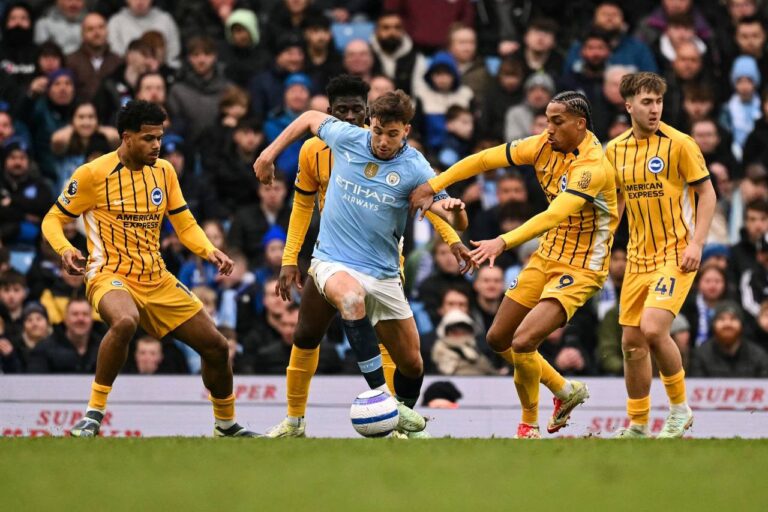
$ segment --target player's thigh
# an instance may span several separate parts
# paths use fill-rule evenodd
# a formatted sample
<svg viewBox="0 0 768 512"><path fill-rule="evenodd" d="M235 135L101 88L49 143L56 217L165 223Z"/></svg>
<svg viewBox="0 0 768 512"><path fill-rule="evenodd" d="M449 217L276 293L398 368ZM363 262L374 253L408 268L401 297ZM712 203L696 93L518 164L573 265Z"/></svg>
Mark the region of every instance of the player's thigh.
<svg viewBox="0 0 768 512"><path fill-rule="evenodd" d="M357 279L353 273L341 266L337 266L331 274L324 278L318 273L314 274L313 276L319 285L319 289L329 302L345 317L352 315L359 315L361 311L364 311L365 290L361 282Z"/></svg>
<svg viewBox="0 0 768 512"><path fill-rule="evenodd" d="M619 300L619 324L624 327L633 327L639 329L640 324L648 293L654 275L650 273L626 273L623 280L621 292Z"/></svg>
<svg viewBox="0 0 768 512"><path fill-rule="evenodd" d="M319 345L337 311L319 292L313 278L309 275L304 283L299 312L299 318L294 337L294 344L298 347L304 349L313 349Z"/></svg>
<svg viewBox="0 0 768 512"><path fill-rule="evenodd" d="M501 304L487 333L486 338L487 342L492 349L497 352L502 352L511 347L514 334L526 316L532 309L516 302L507 296L504 296Z"/></svg>
<svg viewBox="0 0 768 512"><path fill-rule="evenodd" d="M403 372L417 375L423 372L423 363L420 352L420 340L414 317L409 318L382 320L376 323L375 328L379 341L385 346L397 367Z"/></svg>
<svg viewBox="0 0 768 512"><path fill-rule="evenodd" d="M690 291L696 276L695 272L684 273L675 265L667 265L653 272L649 282L643 312L641 318L640 327L647 339L652 340L657 340L668 336L672 321L679 312Z"/></svg>
<svg viewBox="0 0 768 512"><path fill-rule="evenodd" d="M521 323L515 334L513 341L513 349L517 352L530 352L536 350L541 343L547 336L566 323L567 319L566 311L562 304L555 299L548 298L543 300L533 308Z"/></svg>
<svg viewBox="0 0 768 512"><path fill-rule="evenodd" d="M155 338L160 339L195 317L199 315L206 319L211 328L204 331L206 336L212 336L215 329L213 322L203 309L202 302L182 283L171 274L167 274L164 278L156 282L146 284L144 291L145 301L143 307L140 311L140 326ZM221 335L216 331L217 337Z"/></svg>
<svg viewBox="0 0 768 512"><path fill-rule="evenodd" d="M528 263L512 283L505 293L505 297L526 308L533 309L539 301L545 285L547 281L546 270L546 260L536 252L531 257Z"/></svg>
<svg viewBox="0 0 768 512"><path fill-rule="evenodd" d="M547 267L547 282L541 295L541 299L553 299L561 304L566 316L562 326L571 319L577 310L583 306L587 301L601 289L607 276L603 273L599 273L586 269L577 268L555 261L549 261Z"/></svg>
<svg viewBox="0 0 768 512"><path fill-rule="evenodd" d="M171 331L172 336L180 340L190 346L204 358L210 361L215 360L220 362L228 360L228 344L226 338L219 332L210 316L202 309L194 314Z"/></svg>
<svg viewBox="0 0 768 512"><path fill-rule="evenodd" d="M108 274L96 275L86 286L86 294L93 307L98 311L102 319L111 327L121 324L133 324L133 329L138 324L140 316L140 309L139 296L136 291L119 276Z"/></svg>

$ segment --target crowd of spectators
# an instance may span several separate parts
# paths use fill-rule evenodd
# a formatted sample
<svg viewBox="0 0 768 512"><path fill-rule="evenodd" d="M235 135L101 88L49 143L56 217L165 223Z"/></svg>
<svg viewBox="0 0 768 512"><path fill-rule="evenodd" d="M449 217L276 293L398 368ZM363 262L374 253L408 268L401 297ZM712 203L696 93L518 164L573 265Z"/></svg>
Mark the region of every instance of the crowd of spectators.
<svg viewBox="0 0 768 512"><path fill-rule="evenodd" d="M768 156L768 3L757 0L516 1L494 0L31 0L0 4L0 373L92 373L104 325L85 299L83 279L60 272L58 257L40 236L40 221L77 166L117 148L116 111L134 97L162 105L169 115L160 155L174 164L188 205L213 243L234 258L232 276L218 276L214 267L188 253L168 225L163 228L161 247L166 266L199 297L228 340L235 373L281 374L285 371L298 318L299 291L292 302L283 302L274 291L286 237L300 144L288 148L277 161L278 177L272 185L259 185L250 167L261 150L304 110L329 108L323 89L330 77L347 72L371 83L371 100L398 87L411 94L418 110L409 143L423 152L438 172L477 150L542 131L546 126L545 107L554 94L563 89L583 90L592 104L595 134L605 143L631 127L617 87L624 73L655 70L667 80L663 120L693 137L702 149L718 194L717 210L697 280L672 330L690 376L768 377ZM405 286L417 320L427 372L454 375L499 375L511 371L488 347L484 338L505 291L537 246L535 241L516 248L470 277L462 276L450 249L425 222L412 221L405 238ZM618 304L626 262L626 220L617 233L607 284L566 326L549 336L540 351L561 373L578 375L621 375L622 363ZM464 241L491 238L514 228L547 206L531 168L506 168L486 173L449 190L467 204L470 222ZM172 338L157 340L142 334L133 342L127 368L134 373L197 373L200 357ZM333 323L322 345L319 373L358 372L339 323ZM80 225L68 225L66 235L84 254L88 251ZM300 263L305 271L319 224L315 215Z"/></svg>

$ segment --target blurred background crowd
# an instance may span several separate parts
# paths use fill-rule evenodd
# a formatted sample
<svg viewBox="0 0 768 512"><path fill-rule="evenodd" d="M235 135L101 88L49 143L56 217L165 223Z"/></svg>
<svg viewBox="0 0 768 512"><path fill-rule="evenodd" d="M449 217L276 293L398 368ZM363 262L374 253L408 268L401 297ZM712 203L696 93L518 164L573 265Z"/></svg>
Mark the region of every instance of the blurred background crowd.
<svg viewBox="0 0 768 512"><path fill-rule="evenodd" d="M304 110L329 108L324 89L329 79L343 72L362 77L371 84L370 100L399 87L412 95L417 111L409 144L422 151L438 172L479 150L545 130L544 110L552 95L569 88L585 92L592 105L595 133L605 143L631 127L618 89L622 75L635 71L655 71L667 80L663 120L692 136L702 149L718 195L717 210L696 284L672 329L690 376L767 377L768 369L768 4L758 0L636 0L631 2L531 0L34 0L0 5L0 373L92 373L104 325L85 299L83 279L60 272L59 258L40 236L40 221L76 167L118 147L115 114L131 98L162 104L169 116L160 155L175 166L187 202L209 238L236 261L232 276L218 276L214 267L186 252L168 224L163 230L162 251L168 269L197 294L228 340L236 374L283 374L288 361L301 295L286 303L273 292L285 242L301 142L292 146L277 159L278 179L268 186L258 184L251 167L258 153ZM413 221L405 237L405 285L420 330L426 371L450 375L503 375L511 371L483 340L505 291L537 246L536 240L504 254L494 268L483 267L473 276L462 276L450 249L425 222ZM566 326L552 334L540 349L564 375L621 375L622 365L618 303L626 262L626 219L618 231L607 284ZM467 204L471 227L462 236L466 243L508 232L547 206L531 168L496 169L448 190ZM132 344L128 367L135 374L199 372L199 356L172 338L158 340L139 334ZM358 373L340 324L334 323L322 344L320 374ZM299 261L306 270L319 223L316 214ZM70 223L66 236L85 254L88 248L80 225Z"/></svg>

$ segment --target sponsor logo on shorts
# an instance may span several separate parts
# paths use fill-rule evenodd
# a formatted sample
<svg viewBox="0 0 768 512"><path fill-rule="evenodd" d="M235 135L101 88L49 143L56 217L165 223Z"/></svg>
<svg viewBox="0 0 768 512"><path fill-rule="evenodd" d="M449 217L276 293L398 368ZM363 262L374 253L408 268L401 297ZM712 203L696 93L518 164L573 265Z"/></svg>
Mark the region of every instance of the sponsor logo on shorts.
<svg viewBox="0 0 768 512"><path fill-rule="evenodd" d="M386 179L387 183L391 186L395 186L399 184L400 182L400 177L398 173L396 172L390 172L386 177Z"/></svg>
<svg viewBox="0 0 768 512"><path fill-rule="evenodd" d="M655 156L649 160L647 166L649 171L655 174L657 174L664 170L665 164L662 158Z"/></svg>
<svg viewBox="0 0 768 512"><path fill-rule="evenodd" d="M152 202L155 206L159 206L162 203L163 199L163 193L161 189L157 187L155 187L151 192L151 193L150 197Z"/></svg>
<svg viewBox="0 0 768 512"><path fill-rule="evenodd" d="M123 286L123 283L121 281L117 280L110 281L113 286L117 286L119 287Z"/></svg>
<svg viewBox="0 0 768 512"><path fill-rule="evenodd" d="M557 291L573 284L575 280L572 276L568 274L564 274L559 280L559 284L556 287Z"/></svg>

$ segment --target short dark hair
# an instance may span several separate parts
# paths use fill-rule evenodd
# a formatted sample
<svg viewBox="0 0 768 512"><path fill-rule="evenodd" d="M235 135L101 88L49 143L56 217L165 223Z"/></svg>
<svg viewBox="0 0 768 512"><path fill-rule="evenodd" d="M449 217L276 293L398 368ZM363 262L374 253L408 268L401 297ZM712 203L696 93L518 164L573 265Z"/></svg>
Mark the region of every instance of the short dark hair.
<svg viewBox="0 0 768 512"><path fill-rule="evenodd" d="M0 288L9 287L13 285L20 285L26 288L27 284L26 277L21 273L14 269L10 269L4 273L0 277Z"/></svg>
<svg viewBox="0 0 768 512"><path fill-rule="evenodd" d="M665 79L661 76L652 72L638 72L628 74L622 77L620 85L620 94L626 100L640 93L645 90L646 91L662 95L664 95L667 89L667 85Z"/></svg>
<svg viewBox="0 0 768 512"><path fill-rule="evenodd" d="M88 299L83 295L79 294L74 295L67 304L65 310L68 311L72 305L76 303L81 302L87 304L92 310L92 306Z"/></svg>
<svg viewBox="0 0 768 512"><path fill-rule="evenodd" d="M528 25L528 30L536 30L553 34L554 35L558 32L559 26L557 22L551 18L544 17L540 17L532 20Z"/></svg>
<svg viewBox="0 0 768 512"><path fill-rule="evenodd" d="M208 36L194 36L190 38L186 45L187 56L198 52L209 54L215 54L217 53L215 40Z"/></svg>
<svg viewBox="0 0 768 512"><path fill-rule="evenodd" d="M742 18L737 21L737 27L743 25L759 24L765 33L766 29L763 18L759 16L755 15L750 16L746 16Z"/></svg>
<svg viewBox="0 0 768 512"><path fill-rule="evenodd" d="M383 95L372 102L370 106L370 117L378 119L383 124L387 124L391 122L401 122L405 124L409 124L415 113L411 99L403 90L399 89L393 92L389 92Z"/></svg>
<svg viewBox="0 0 768 512"><path fill-rule="evenodd" d="M147 42L141 38L137 38L130 42L127 47L126 52L136 51L146 55L154 55L154 48Z"/></svg>
<svg viewBox="0 0 768 512"><path fill-rule="evenodd" d="M153 126L162 125L166 119L166 115L163 109L158 105L142 100L132 100L122 107L118 113L117 120L117 128L121 137L126 130L137 132L141 130L142 125L151 125Z"/></svg>
<svg viewBox="0 0 768 512"><path fill-rule="evenodd" d="M712 88L700 83L690 83L683 86L683 96L684 100L700 102L708 101L709 102L714 102L715 98Z"/></svg>
<svg viewBox="0 0 768 512"><path fill-rule="evenodd" d="M748 210L758 211L767 215L768 215L768 200L758 198L752 200L747 203L744 210L745 212L745 215Z"/></svg>
<svg viewBox="0 0 768 512"><path fill-rule="evenodd" d="M695 21L692 12L687 12L674 15L668 16L667 23L667 27L673 26L684 27L691 29L695 28Z"/></svg>
<svg viewBox="0 0 768 512"><path fill-rule="evenodd" d="M167 83L165 78L161 72L157 71L147 71L139 76L137 80L135 90L138 92L141 88L142 83L147 77L156 76L161 78L167 90Z"/></svg>
<svg viewBox="0 0 768 512"><path fill-rule="evenodd" d="M370 89L370 85L359 77L346 74L342 74L331 79L326 88L326 94L331 105L339 98L344 97L361 97L367 104L367 99Z"/></svg>
<svg viewBox="0 0 768 512"><path fill-rule="evenodd" d="M455 119L464 114L470 114L471 116L471 111L467 108L460 105L451 105L446 112L445 118L447 123Z"/></svg>

